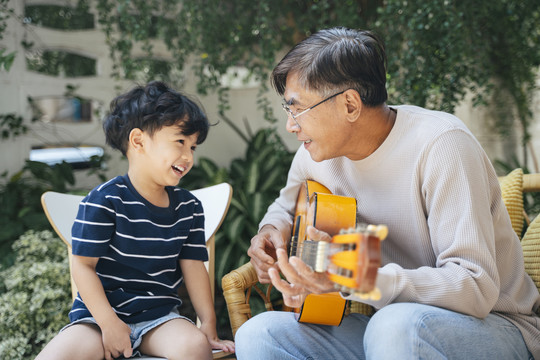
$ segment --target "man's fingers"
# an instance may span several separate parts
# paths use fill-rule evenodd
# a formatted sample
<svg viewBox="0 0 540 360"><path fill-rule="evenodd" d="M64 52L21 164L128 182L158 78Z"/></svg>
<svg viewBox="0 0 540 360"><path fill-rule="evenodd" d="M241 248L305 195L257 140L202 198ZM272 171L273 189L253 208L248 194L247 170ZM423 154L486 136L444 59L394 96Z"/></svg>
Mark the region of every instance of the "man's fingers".
<svg viewBox="0 0 540 360"><path fill-rule="evenodd" d="M255 270L260 283L265 284L270 283L270 277L268 276L268 272L269 268L264 267L266 268L263 269L257 265L256 265L254 260L252 257L251 262Z"/></svg>
<svg viewBox="0 0 540 360"><path fill-rule="evenodd" d="M258 258L261 262L269 265L273 265L275 263L275 259L264 250L260 248L254 250L254 257Z"/></svg>
<svg viewBox="0 0 540 360"><path fill-rule="evenodd" d="M290 263L288 259L286 251L282 249L279 249L275 252L277 253L278 265L280 270L290 283L294 283L298 284L300 281L298 274L296 270Z"/></svg>
<svg viewBox="0 0 540 360"><path fill-rule="evenodd" d="M304 289L300 287L290 283L280 277L279 273L276 269L272 268L268 273L272 281L273 286L283 294L291 297L300 295L304 293Z"/></svg>
<svg viewBox="0 0 540 360"><path fill-rule="evenodd" d="M281 270L289 282L296 284L296 286L301 287L307 292L319 294L334 290L334 286L325 273L316 272L309 266L300 259L296 257L291 257L285 266L282 262L283 253L278 253L278 261Z"/></svg>
<svg viewBox="0 0 540 360"><path fill-rule="evenodd" d="M260 259L262 258L255 256L251 256L251 261L256 268L260 268L266 271L272 264L268 263L269 262L264 260L267 258Z"/></svg>
<svg viewBox="0 0 540 360"><path fill-rule="evenodd" d="M267 235L262 234L258 234L251 239L251 245L248 250L248 256L259 259L261 263L265 263L271 265L275 264L275 248L272 242L267 237Z"/></svg>
<svg viewBox="0 0 540 360"><path fill-rule="evenodd" d="M321 241L330 242L331 240L331 236L327 233L323 231L321 231L310 225L310 226L307 227L307 234L309 239L317 241Z"/></svg>
<svg viewBox="0 0 540 360"><path fill-rule="evenodd" d="M289 260L290 263L300 275L305 276L310 276L315 272L312 268L302 261L297 257L291 257Z"/></svg>
<svg viewBox="0 0 540 360"><path fill-rule="evenodd" d="M277 257L276 253L276 249L284 249L285 247L284 241L280 232L275 227L266 225L262 228L260 232L251 239L251 244L247 252L251 259L251 262L256 271L258 279L262 283L270 283L271 279L268 275L268 270L273 267L278 268L276 261Z"/></svg>
<svg viewBox="0 0 540 360"><path fill-rule="evenodd" d="M272 279L272 283L276 289L282 293L284 304L288 306L297 308L301 307L307 294L306 290L303 288L289 283L285 280L280 277L279 272L275 269L271 269L269 272L270 276Z"/></svg>

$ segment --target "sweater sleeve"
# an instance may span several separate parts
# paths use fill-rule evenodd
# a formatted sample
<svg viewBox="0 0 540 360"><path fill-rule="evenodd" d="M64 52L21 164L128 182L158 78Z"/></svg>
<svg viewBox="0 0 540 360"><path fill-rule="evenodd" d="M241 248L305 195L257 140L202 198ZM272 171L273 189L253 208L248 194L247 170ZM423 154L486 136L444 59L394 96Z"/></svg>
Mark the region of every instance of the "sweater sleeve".
<svg viewBox="0 0 540 360"><path fill-rule="evenodd" d="M495 236L494 224L505 214L495 173L487 157L472 135L460 129L453 129L440 135L427 147L421 157L417 171L422 199L427 223L432 250L436 258L435 266L422 266L415 269L406 269L395 263L390 263L379 269L377 283L383 297L379 300L370 303L377 308L393 302L415 302L437 306L482 318L490 312L499 297L500 281L496 261ZM510 241L514 240L509 232Z"/></svg>

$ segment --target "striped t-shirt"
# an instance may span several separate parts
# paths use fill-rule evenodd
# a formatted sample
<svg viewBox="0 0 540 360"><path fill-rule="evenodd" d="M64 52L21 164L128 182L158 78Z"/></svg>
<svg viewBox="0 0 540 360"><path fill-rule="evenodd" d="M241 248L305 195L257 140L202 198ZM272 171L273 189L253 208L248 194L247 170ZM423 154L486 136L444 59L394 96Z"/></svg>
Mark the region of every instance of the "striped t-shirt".
<svg viewBox="0 0 540 360"><path fill-rule="evenodd" d="M95 269L102 283L109 302L120 319L128 323L133 323L155 319L164 315L183 303L176 292L183 280L179 259L190 259L206 261L208 257L204 234L204 215L201 202L186 190L174 187L166 187L170 201L169 208L156 207L144 199L135 189L126 174L115 178L93 189L80 203L78 214L72 229L72 251L74 255L100 258ZM69 316L71 322L91 315L78 293Z"/></svg>

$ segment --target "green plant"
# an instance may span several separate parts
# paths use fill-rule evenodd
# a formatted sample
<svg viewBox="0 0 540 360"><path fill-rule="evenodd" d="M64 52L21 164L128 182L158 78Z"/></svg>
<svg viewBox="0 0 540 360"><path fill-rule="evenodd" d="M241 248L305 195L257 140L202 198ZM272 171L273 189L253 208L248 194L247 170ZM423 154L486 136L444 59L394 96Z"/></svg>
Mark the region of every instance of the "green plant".
<svg viewBox="0 0 540 360"><path fill-rule="evenodd" d="M517 131L521 138L523 163L528 163L527 146L531 139L530 124L532 117L532 96L537 89L536 83L540 64L540 2L533 0L516 1L508 0L477 0L473 2L446 0L423 1L419 0L388 0L379 10L376 27L386 40L389 63L389 81L392 99L451 112L469 90L474 96L474 103L488 105L492 116L494 129L504 136L512 130Z"/></svg>
<svg viewBox="0 0 540 360"><path fill-rule="evenodd" d="M233 195L230 207L224 222L216 237L216 278L220 279L225 274L248 261L247 250L249 246L251 237L258 232L258 225L268 207L279 194L279 190L285 185L286 177L294 154L287 150L274 128L263 128L250 138L244 157L235 159L231 163L228 170L218 167L210 159L204 158L200 159L198 164L182 182L181 186L191 189L210 185L224 181L229 182L233 188Z"/></svg>
<svg viewBox="0 0 540 360"><path fill-rule="evenodd" d="M0 359L25 359L34 358L45 345L69 320L67 316L71 306L69 267L66 247L58 237L54 236L51 231L28 231L13 243L13 250L16 254L16 261L14 265L0 272L0 332L2 336L0 340Z"/></svg>
<svg viewBox="0 0 540 360"><path fill-rule="evenodd" d="M13 260L13 254L11 250L11 245L21 234L30 229L39 230L48 229L49 225L40 202L41 195L46 191L74 192L75 179L73 170L70 164L64 162L50 166L44 163L27 160L20 171L10 176L5 172L0 175L0 251L2 255L0 259L0 266L5 266L11 264ZM95 174L101 181L105 180L101 166L103 158L94 156L91 160L91 167L88 171L89 174Z"/></svg>
<svg viewBox="0 0 540 360"><path fill-rule="evenodd" d="M253 134L242 134L241 137L247 139L248 145L244 157L235 159L231 163L228 169L218 167L211 159L205 158L198 159L197 164L179 185L190 190L223 182L231 184L233 191L232 201L225 219L220 229L216 235L216 257L215 276L219 288L221 288L220 279L227 273L249 261L247 250L250 244L250 239L257 233L259 224L268 207L279 194L280 189L285 185L287 174L294 154L288 150L274 128L264 128ZM226 319L227 312L220 292L216 292L216 300L218 319ZM222 329L230 329L228 323L224 321L218 325ZM254 309L254 314L261 311ZM264 307L261 302L260 307Z"/></svg>
<svg viewBox="0 0 540 360"><path fill-rule="evenodd" d="M266 97L268 89L268 74L281 52L319 29L334 26L374 29L383 35L388 48L391 103L404 102L451 111L470 89L476 96L476 104L489 103L494 109L493 122L499 132L507 132L515 122L519 122L523 147L523 159L527 161L526 145L530 140L531 105L540 58L540 3L536 0L481 0L470 2L451 0L436 0L428 2L420 0L345 0L341 1L321 0L309 2L281 0L269 1L169 0L80 0L69 6L27 5L24 17L16 13L7 0L0 0L0 40L5 31L7 18L66 29L89 28L96 20L105 34L114 66L112 75L117 79L147 80L159 78L172 82L176 86L183 86L185 67L189 63L200 93L218 92L221 102L227 102L227 96L221 96L220 91L227 89L222 80L224 75L241 76L238 68L247 70L247 78L256 78L260 83L258 103L264 117L271 122L275 120ZM171 56L155 58L157 40L162 41ZM0 65L9 66L15 54L0 52Z"/></svg>
<svg viewBox="0 0 540 360"><path fill-rule="evenodd" d="M185 80L186 65L190 64L199 92L203 94L216 91L222 104L220 114L222 118L229 106L223 77L230 75L260 81L258 105L265 119L272 123L275 119L268 101L268 74L281 52L319 29L334 26L374 29L383 35L388 48L390 103L404 102L451 111L469 90L475 94L475 104L489 104L493 109L493 124L499 133L507 133L518 122L522 143L523 161L527 164L530 133L532 95L536 89L535 81L540 63L540 3L536 0L481 0L470 2L451 0L436 0L428 2L420 0L345 0L341 1L321 0L309 2L281 0L269 1L169 0L80 0L68 6L29 5L25 7L25 21L65 29L91 28L95 17L105 35L114 65L113 78L143 81L159 78L181 87ZM0 0L0 40L6 28L6 19L14 17L24 24L23 17L15 13L7 0ZM162 42L169 54L164 58L155 57L158 40ZM14 54L0 53L0 65L9 66Z"/></svg>
<svg viewBox="0 0 540 360"><path fill-rule="evenodd" d="M46 4L30 5L25 5L25 17L27 22L37 25L60 30L82 30L91 29L95 27L94 15L89 12L89 0L79 0L74 7L67 5L50 5Z"/></svg>
<svg viewBox="0 0 540 360"><path fill-rule="evenodd" d="M11 17L15 16L13 8L8 7L9 0L0 0L0 40L2 40L4 32L7 27L7 20ZM6 49L0 46L0 72L2 68L6 71L9 71L12 65L16 55L16 52L6 52Z"/></svg>
<svg viewBox="0 0 540 360"><path fill-rule="evenodd" d="M7 139L10 137L14 138L21 135L25 134L28 130L28 126L22 122L24 121L22 116L18 115L15 113L7 113L3 114L0 114L0 131L2 139Z"/></svg>

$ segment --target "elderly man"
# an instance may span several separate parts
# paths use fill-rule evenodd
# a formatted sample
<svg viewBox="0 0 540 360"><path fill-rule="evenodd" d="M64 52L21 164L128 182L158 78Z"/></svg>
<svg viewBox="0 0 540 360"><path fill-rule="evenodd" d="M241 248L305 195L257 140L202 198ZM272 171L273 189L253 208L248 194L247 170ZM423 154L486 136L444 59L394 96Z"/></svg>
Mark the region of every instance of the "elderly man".
<svg viewBox="0 0 540 360"><path fill-rule="evenodd" d="M377 272L376 285L382 296L365 300L342 291L342 298L366 302L378 311L372 316L352 314L344 318L339 327L296 322L293 313L268 311L247 321L235 334L238 359L478 359L482 358L515 359L540 358L540 319L535 313L540 304L540 296L533 282L524 270L521 247L503 203L495 171L478 142L462 122L453 115L408 105L390 106L386 104L386 56L383 42L372 32L333 28L318 32L296 45L273 70L273 86L284 99L288 131L295 134L302 143L292 163L287 183L264 217L248 251L261 282L271 282L282 292L286 305L300 307L307 294L336 291L325 273L315 272L297 257L288 258L285 249L290 238L296 199L301 184L307 179L315 180L328 188L332 193L357 198L357 217L362 223L388 225L389 235L381 245L381 266ZM328 234L309 227L308 236L315 240L328 240Z"/></svg>

